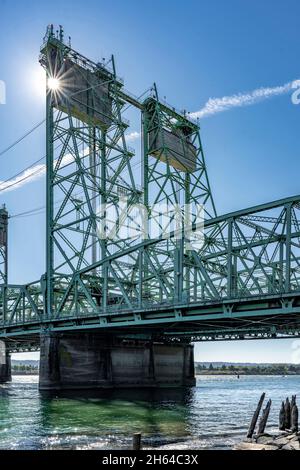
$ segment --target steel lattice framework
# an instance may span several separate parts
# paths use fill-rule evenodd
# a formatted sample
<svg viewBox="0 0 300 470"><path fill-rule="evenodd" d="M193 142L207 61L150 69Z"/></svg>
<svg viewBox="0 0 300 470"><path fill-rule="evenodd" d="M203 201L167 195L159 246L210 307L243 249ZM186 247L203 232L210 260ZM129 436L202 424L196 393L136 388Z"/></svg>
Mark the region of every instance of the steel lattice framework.
<svg viewBox="0 0 300 470"><path fill-rule="evenodd" d="M41 50L40 62L46 71L48 80L58 78L63 85L60 91L47 90L46 120L47 124L47 270L40 281L20 286L7 284L7 267L2 271L0 337L5 338L12 351L35 347L41 331L105 329L123 336L155 336L169 341L262 338L296 336L300 335L300 195L217 217L210 188L198 124L159 99L155 85L144 101L124 90L123 83L117 76L113 57L105 64L94 63L64 43L62 29L57 37L50 26ZM202 247L187 249L189 238L184 234L179 239L169 219L169 237L139 237L143 228L133 208L140 204L147 209L148 221L157 230L163 228L157 203L191 204L193 229L197 229L195 208L197 204L204 204L205 219ZM129 124L125 116L129 105L141 112L142 182L138 183L133 150L127 146L126 134ZM119 197L127 199L130 220L139 236L126 238L117 233L114 237L103 236L112 230L113 222L121 224L123 216L118 207ZM114 214L111 221L108 212Z"/></svg>

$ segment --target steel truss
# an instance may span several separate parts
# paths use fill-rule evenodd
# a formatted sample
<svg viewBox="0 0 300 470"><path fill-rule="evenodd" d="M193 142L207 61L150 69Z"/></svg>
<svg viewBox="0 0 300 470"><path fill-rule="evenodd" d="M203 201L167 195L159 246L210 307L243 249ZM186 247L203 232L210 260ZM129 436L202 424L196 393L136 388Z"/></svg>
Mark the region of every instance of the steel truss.
<svg viewBox="0 0 300 470"><path fill-rule="evenodd" d="M119 302L95 306L84 297L77 310L73 308L74 302L66 303L63 311L49 318L43 315L42 307L44 302L41 292L36 284L25 286L2 286L2 290L11 289L5 317L2 321L3 334L12 335L37 332L42 328L58 330L87 329L123 329L124 333L130 328L139 332L141 327L168 336L190 336L204 339L233 338L255 335L259 337L273 337L279 335L297 334L300 329L299 321L300 305L300 287L299 264L300 236L299 223L300 195L213 218L205 223L205 242L200 252L192 251L186 260L193 274L189 292L179 300L174 297L176 272L174 265L156 264L156 271L149 274L147 281L158 294L150 300L143 298L143 264L139 261L145 257L151 260L153 250L157 253L160 247L166 249L167 240L147 240L119 252L112 254L77 272L75 286L80 286L91 270L101 268L104 264L114 267L129 255L139 262L133 264L126 263L124 279L121 283L112 276L107 284L106 298L114 298L118 293ZM72 295L79 297L82 290L73 288Z"/></svg>
<svg viewBox="0 0 300 470"><path fill-rule="evenodd" d="M41 51L41 61L49 79L56 73L64 82L63 64L70 61L107 91L111 108L101 122L95 122L93 110L88 118L77 115L67 99L63 107L57 104L59 99L53 91L47 90L47 259L46 274L37 282L21 286L7 284L6 278L0 288L0 337L17 341L15 348L21 348L21 339L27 336L29 349L41 331L58 331L100 329L120 334L153 335L172 341L191 339L199 341L211 340L297 336L300 329L300 195L217 217L209 184L198 125L179 112L159 100L155 86L152 94L142 102L125 91L121 80L117 77L113 56L107 64L96 64L64 44L62 34L57 39L50 28ZM123 216L118 209L119 196L126 197L130 208L143 203L151 222L161 229L161 220L153 204L205 204L205 221L201 246L191 247L189 237L170 229L169 237L141 237L141 223L134 213L129 219L140 236L125 238L117 234L113 239L103 237L111 228L107 213L113 207L116 221L121 224ZM123 113L130 104L136 107L142 114L142 188L138 183L132 161L134 153L126 144L126 132L129 124ZM177 159L167 152L164 137L173 134L182 148L182 157ZM87 101L95 102L93 82L87 89ZM195 210L192 215L193 228L196 229ZM56 52L53 67L53 47Z"/></svg>

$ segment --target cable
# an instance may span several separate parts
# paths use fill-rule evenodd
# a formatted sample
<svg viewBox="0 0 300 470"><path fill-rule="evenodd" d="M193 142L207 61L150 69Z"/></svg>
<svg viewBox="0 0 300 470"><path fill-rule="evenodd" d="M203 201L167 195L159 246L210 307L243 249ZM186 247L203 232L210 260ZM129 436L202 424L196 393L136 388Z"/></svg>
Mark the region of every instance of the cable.
<svg viewBox="0 0 300 470"><path fill-rule="evenodd" d="M16 218L24 216L28 216L35 213L36 211L38 214L38 211L44 212L44 210L46 206L42 206L29 210L19 213L9 216L10 220L12 218Z"/></svg>
<svg viewBox="0 0 300 470"><path fill-rule="evenodd" d="M20 179L1 189L1 185L2 185L16 178L21 175L28 170L32 168L37 164L42 161L46 159L46 155L45 155L31 164L31 165L23 169L18 173L4 181L0 181L0 192L5 191L11 187L17 185L27 179L32 177L34 175L45 170L45 167L41 168L37 168L36 171L35 171L28 175ZM55 149L56 150L62 146L62 143L59 143Z"/></svg>
<svg viewBox="0 0 300 470"><path fill-rule="evenodd" d="M38 128L47 120L45 119L44 119L36 125L30 130L28 132L18 139L13 143L6 148L0 152L0 156L4 155L7 152L23 140Z"/></svg>
<svg viewBox="0 0 300 470"><path fill-rule="evenodd" d="M44 155L43 157L39 159L32 164L28 167L22 170L18 173L4 181L0 182L0 186L1 186L10 181L13 180L24 173L26 171L32 168L38 163L45 159L46 158ZM34 172L0 189L0 192L5 191L11 187L16 185L38 173L42 171L45 168L37 168Z"/></svg>
<svg viewBox="0 0 300 470"><path fill-rule="evenodd" d="M10 220L12 218L27 217L33 215L38 215L44 212L45 212L46 206L47 205L43 205L43 206L38 207L19 213L9 216ZM54 207L55 207L59 204L65 200L65 198L59 200L54 202ZM84 194L84 191L82 191L74 195L74 198Z"/></svg>

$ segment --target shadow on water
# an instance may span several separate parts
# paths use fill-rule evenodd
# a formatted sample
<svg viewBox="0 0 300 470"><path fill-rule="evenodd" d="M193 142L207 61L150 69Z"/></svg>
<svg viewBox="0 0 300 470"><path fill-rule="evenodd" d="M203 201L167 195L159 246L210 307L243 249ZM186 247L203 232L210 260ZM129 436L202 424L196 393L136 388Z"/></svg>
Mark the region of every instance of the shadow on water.
<svg viewBox="0 0 300 470"><path fill-rule="evenodd" d="M171 389L131 389L99 390L48 392L40 392L41 402L41 423L43 428L50 437L56 435L56 441L59 433L59 442L64 446L64 435L67 439L69 448L72 441L75 446L78 437L81 447L85 442L87 447L103 445L103 448L120 448L129 447L132 434L137 431L142 432L145 445L155 446L183 440L189 437L187 422L189 415L189 406L193 401L194 389Z"/></svg>
<svg viewBox="0 0 300 470"><path fill-rule="evenodd" d="M187 405L193 397L194 391L192 388L152 388L134 389L125 388L121 389L105 389L83 390L41 391L39 392L42 398L49 399L65 398L78 400L95 399L121 400L136 401L143 401L152 403L159 402L172 402Z"/></svg>

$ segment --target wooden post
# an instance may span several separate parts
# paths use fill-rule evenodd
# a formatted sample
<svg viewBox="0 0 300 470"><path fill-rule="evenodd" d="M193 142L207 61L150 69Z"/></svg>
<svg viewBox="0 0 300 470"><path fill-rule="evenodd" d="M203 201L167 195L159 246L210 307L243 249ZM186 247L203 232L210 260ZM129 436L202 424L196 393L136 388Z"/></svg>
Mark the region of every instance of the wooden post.
<svg viewBox="0 0 300 470"><path fill-rule="evenodd" d="M271 406L271 398L267 403L266 407L263 411L262 417L261 418L259 422L258 431L258 435L264 433L267 422L268 419Z"/></svg>
<svg viewBox="0 0 300 470"><path fill-rule="evenodd" d="M292 395L292 396L290 404L291 408L292 410L292 408L296 403L296 395Z"/></svg>
<svg viewBox="0 0 300 470"><path fill-rule="evenodd" d="M289 399L287 396L285 404L285 429L290 429L291 421L291 412Z"/></svg>
<svg viewBox="0 0 300 470"><path fill-rule="evenodd" d="M292 395L291 401L290 404L290 421L292 424L292 411L293 407L296 403L296 395Z"/></svg>
<svg viewBox="0 0 300 470"><path fill-rule="evenodd" d="M141 448L141 433L134 433L133 436L133 450L140 450Z"/></svg>
<svg viewBox="0 0 300 470"><path fill-rule="evenodd" d="M283 401L282 400L281 410L280 408L279 417L279 430L285 430L285 406Z"/></svg>
<svg viewBox="0 0 300 470"><path fill-rule="evenodd" d="M265 393L263 393L259 401L256 409L253 415L249 428L247 435L247 438L251 438L253 435L255 428L259 415L263 402L265 397Z"/></svg>
<svg viewBox="0 0 300 470"><path fill-rule="evenodd" d="M298 432L298 408L296 404L295 403L292 409L291 418L291 429L294 433Z"/></svg>

